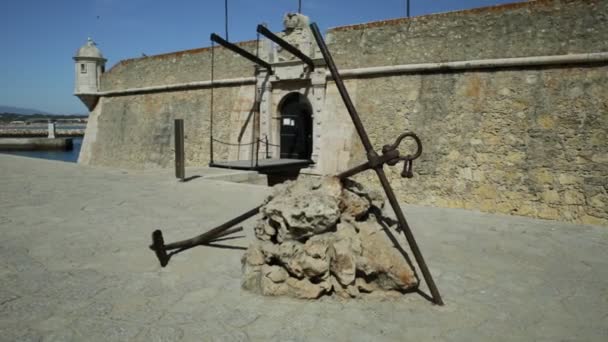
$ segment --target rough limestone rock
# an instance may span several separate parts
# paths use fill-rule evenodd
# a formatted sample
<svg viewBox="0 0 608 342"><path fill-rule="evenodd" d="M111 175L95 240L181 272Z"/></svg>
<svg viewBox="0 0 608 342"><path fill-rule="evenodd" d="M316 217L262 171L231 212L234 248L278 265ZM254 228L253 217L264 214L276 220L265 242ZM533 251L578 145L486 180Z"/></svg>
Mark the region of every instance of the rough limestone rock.
<svg viewBox="0 0 608 342"><path fill-rule="evenodd" d="M392 295L404 292L418 286L418 279L406 255L395 247L387 235L385 228L402 244L403 239L386 220L382 211L384 200L378 193L368 192L362 185L349 180L342 182L334 177L304 179L275 186L273 194L267 198L260 211L262 215L255 228L256 241L251 244L242 259L243 269L242 287L253 292L267 295L314 299L326 294L334 294L346 298L359 297L368 293Z"/></svg>
<svg viewBox="0 0 608 342"><path fill-rule="evenodd" d="M322 233L334 227L340 218L340 204L341 186L338 179L325 179L322 186L320 180L306 182L307 187L301 187L305 184L296 183L291 187L280 187L261 209L262 217L255 229L256 237L261 240L266 241L274 237L280 242L291 240L304 240L316 234Z"/></svg>

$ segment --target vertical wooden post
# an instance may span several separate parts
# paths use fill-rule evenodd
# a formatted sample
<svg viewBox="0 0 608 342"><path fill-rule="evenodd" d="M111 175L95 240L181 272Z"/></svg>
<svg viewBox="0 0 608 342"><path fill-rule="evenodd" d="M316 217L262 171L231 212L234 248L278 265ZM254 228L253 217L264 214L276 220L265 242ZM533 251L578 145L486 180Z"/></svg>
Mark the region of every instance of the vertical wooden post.
<svg viewBox="0 0 608 342"><path fill-rule="evenodd" d="M184 124L183 119L175 119L175 164L176 178L178 178L183 182L185 178L185 164L184 141Z"/></svg>

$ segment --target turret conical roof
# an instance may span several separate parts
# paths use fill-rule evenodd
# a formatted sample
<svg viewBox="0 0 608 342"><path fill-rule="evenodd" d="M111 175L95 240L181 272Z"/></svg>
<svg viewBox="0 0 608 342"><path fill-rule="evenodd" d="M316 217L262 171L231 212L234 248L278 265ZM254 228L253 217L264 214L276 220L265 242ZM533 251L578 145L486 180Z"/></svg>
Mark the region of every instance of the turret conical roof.
<svg viewBox="0 0 608 342"><path fill-rule="evenodd" d="M104 58L101 52L97 47L94 41L89 37L87 41L87 43L77 50L76 54L73 58L89 58L104 59Z"/></svg>

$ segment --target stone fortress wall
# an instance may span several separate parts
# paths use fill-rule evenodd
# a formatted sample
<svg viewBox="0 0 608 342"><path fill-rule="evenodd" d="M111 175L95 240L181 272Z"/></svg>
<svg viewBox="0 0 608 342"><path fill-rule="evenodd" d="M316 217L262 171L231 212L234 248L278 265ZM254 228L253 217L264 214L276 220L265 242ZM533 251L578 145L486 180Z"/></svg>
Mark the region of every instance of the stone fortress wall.
<svg viewBox="0 0 608 342"><path fill-rule="evenodd" d="M407 203L462 208L608 226L608 64L602 62L584 64L420 71L347 78L346 84L374 144L378 149L406 130L414 131L423 139L424 153L414 164L415 178L408 180L399 179L400 168L391 168L389 172L399 198ZM501 6L335 28L327 33L328 45L340 70L406 64L608 52L608 2L599 0L541 0ZM131 168L172 166L173 160L172 144L173 118L185 118L187 165L205 165L208 161L209 104L211 89L202 86L198 89L103 97L92 113L80 159L81 163ZM121 62L102 77L102 92L124 89L209 80L210 49L200 49ZM234 142L252 106L255 88L252 80L214 88L214 134L221 140ZM216 48L216 79L253 77L253 67L248 61L222 48ZM327 126L322 135L344 137L340 152L347 155L335 169L343 169L364 160L364 154L352 128ZM340 120L348 120L334 85L328 80L324 102ZM227 159L233 151L216 145L216 156ZM378 186L372 173L359 175L358 179ZM255 42L247 42L243 46L254 52Z"/></svg>
<svg viewBox="0 0 608 342"><path fill-rule="evenodd" d="M185 119L185 148L187 165L206 165L209 161L209 136L211 88L206 85L196 89L146 92L137 92L127 95L103 96L95 109L91 112L79 162L84 164L110 166L128 169L170 167L174 164L173 135L174 118ZM101 77L101 92L113 92L123 90L211 80L211 66L212 54L211 47L121 61ZM238 83L213 89L213 102L215 116L214 135L218 140L237 141L234 132L240 131L240 113L249 113L253 104L255 88L253 82ZM214 79L229 79L253 76L253 68L250 62L226 49L215 46L215 57ZM216 145L215 154L220 158L228 158L228 146ZM237 44L252 53L256 51L256 42L244 42Z"/></svg>
<svg viewBox="0 0 608 342"><path fill-rule="evenodd" d="M410 203L447 207L470 208L491 212L608 225L608 65L602 64L546 67L526 67L409 74L352 80L357 91L356 105L376 147L380 147L405 130L412 130L421 137L425 151L413 167L419 177L398 183L400 199ZM608 1L537 1L490 8L336 28L329 32L328 37L336 62L341 68L518 57L560 55L608 51ZM365 158L360 147L353 147L352 151L359 151L353 161ZM376 182L374 174L363 175L369 182Z"/></svg>

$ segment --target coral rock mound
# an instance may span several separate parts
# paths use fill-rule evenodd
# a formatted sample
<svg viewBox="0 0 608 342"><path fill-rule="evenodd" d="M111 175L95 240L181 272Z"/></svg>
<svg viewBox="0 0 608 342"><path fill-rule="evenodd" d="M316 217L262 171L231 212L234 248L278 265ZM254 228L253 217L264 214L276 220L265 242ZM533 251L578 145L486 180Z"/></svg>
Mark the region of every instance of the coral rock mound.
<svg viewBox="0 0 608 342"><path fill-rule="evenodd" d="M314 299L326 294L336 294L345 298L358 297L366 293L394 294L415 288L418 284L418 279L405 254L396 248L385 230L394 237L400 235L383 222L382 208L385 203L379 194L365 189L362 185L349 180L342 182L336 177L305 178L275 186L273 194L269 196L260 211L262 215L255 228L256 241L251 244L242 259L243 271L242 288L266 295Z"/></svg>

